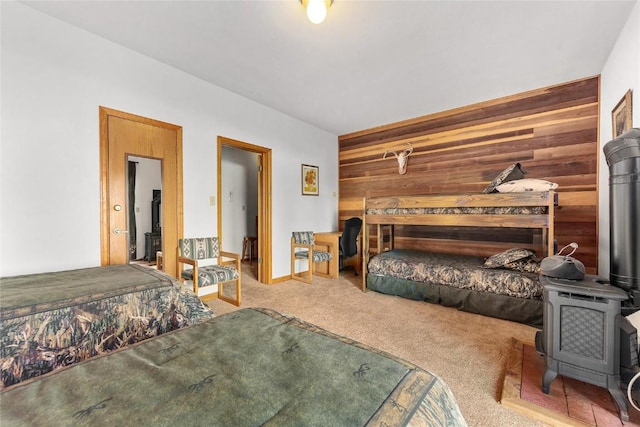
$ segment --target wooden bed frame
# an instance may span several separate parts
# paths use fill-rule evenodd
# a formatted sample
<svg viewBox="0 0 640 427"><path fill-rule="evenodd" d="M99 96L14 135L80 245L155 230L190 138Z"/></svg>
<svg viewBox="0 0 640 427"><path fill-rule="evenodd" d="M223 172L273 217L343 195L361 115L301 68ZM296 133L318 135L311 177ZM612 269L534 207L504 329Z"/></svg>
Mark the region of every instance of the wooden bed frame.
<svg viewBox="0 0 640 427"><path fill-rule="evenodd" d="M394 248L394 225L419 225L457 227L475 227L540 229L542 236L541 247L543 256L553 255L554 251L554 208L557 203L557 194L553 190L546 192L499 193L483 194L436 195L422 196L364 198L363 222L362 275L362 290L366 291L368 261L371 255ZM413 214L404 213L390 214L369 214L369 209L452 208L490 208L492 207L544 207L544 213L538 214L455 213ZM373 225L377 226L375 249L370 247L370 228ZM385 247L384 236L389 236Z"/></svg>

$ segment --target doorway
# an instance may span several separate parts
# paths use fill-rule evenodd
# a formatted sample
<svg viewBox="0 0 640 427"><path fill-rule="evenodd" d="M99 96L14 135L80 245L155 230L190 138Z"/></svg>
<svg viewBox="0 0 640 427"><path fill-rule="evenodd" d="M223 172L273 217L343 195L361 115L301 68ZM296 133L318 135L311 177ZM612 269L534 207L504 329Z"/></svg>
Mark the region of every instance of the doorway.
<svg viewBox="0 0 640 427"><path fill-rule="evenodd" d="M236 220L233 218L224 219L223 211L223 204L227 195L223 195L223 157L224 148L233 148L256 154L257 182L257 222L256 226L257 244L257 262L256 273L258 282L272 284L272 275L271 268L272 262L271 249L272 245L271 222L271 149L219 136L217 140L218 144L218 162L217 166L218 176L218 192L217 197L218 201L218 236L223 236L223 222Z"/></svg>
<svg viewBox="0 0 640 427"><path fill-rule="evenodd" d="M127 188L128 198L127 203L129 219L128 223L129 249L129 263L135 263L152 266L157 265L156 255L158 251L162 251L162 181L161 160L134 156L128 156L128 171Z"/></svg>
<svg viewBox="0 0 640 427"><path fill-rule="evenodd" d="M130 261L129 232L129 197L127 192L128 160L130 156L135 156L160 160L162 199L160 214L162 218L162 233L161 246L163 254L163 270L169 274L177 278L177 269L176 250L179 236L183 235L182 192L182 128L175 125L99 106L100 122L101 215L101 265L126 264Z"/></svg>

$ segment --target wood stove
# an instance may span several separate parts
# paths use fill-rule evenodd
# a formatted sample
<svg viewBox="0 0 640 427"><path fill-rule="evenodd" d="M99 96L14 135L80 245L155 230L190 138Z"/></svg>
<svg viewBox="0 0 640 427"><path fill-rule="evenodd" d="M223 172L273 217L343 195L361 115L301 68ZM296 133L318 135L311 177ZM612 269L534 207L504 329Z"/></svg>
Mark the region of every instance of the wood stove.
<svg viewBox="0 0 640 427"><path fill-rule="evenodd" d="M153 233L145 232L145 253L144 260L151 262L156 261L156 255L158 251L162 251L162 237L161 233Z"/></svg>
<svg viewBox="0 0 640 427"><path fill-rule="evenodd" d="M558 279L545 276L539 276L544 287L543 330L536 333L536 350L546 357L546 368L542 381L542 391L548 394L551 382L559 375L569 377L608 389L619 409L621 419L625 421L629 419L626 399L621 382L620 371L621 326L626 320L621 314L621 302L628 298L628 294L619 288L605 284L597 276L587 275L580 281Z"/></svg>

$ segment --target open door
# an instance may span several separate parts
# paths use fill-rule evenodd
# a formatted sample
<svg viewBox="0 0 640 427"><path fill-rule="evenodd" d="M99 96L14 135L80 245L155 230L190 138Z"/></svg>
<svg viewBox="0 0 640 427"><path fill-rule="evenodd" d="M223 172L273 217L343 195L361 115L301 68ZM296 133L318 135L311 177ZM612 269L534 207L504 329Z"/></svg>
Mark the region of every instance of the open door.
<svg viewBox="0 0 640 427"><path fill-rule="evenodd" d="M271 222L271 149L219 136L218 141L218 161L217 165L218 177L218 200L222 201L222 184L224 177L222 173L222 146L231 147L258 154L258 191L257 240L257 282L272 284L272 264L271 249L272 245ZM232 219L225 219L222 214L222 202L218 204L218 237L223 235L223 221Z"/></svg>
<svg viewBox="0 0 640 427"><path fill-rule="evenodd" d="M163 226L162 235L163 270L176 278L178 273L176 260L178 239L183 234L182 195L182 127L106 108L100 106L100 153L101 175L101 265L125 264L129 262L128 228L127 165L129 155L157 159L161 161L163 198L162 205Z"/></svg>

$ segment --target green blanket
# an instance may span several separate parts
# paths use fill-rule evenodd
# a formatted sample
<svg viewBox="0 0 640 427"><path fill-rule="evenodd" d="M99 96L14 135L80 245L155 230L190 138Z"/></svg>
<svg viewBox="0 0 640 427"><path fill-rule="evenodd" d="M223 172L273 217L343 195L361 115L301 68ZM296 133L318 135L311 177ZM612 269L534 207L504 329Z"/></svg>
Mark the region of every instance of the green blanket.
<svg viewBox="0 0 640 427"><path fill-rule="evenodd" d="M0 425L55 425L240 426L320 426L405 425L410 421L428 425L466 426L447 385L433 375L411 364L343 337L337 336L305 322L264 309L243 309L235 312L148 340L108 355L97 357L60 371L24 382L6 390L0 396Z"/></svg>

